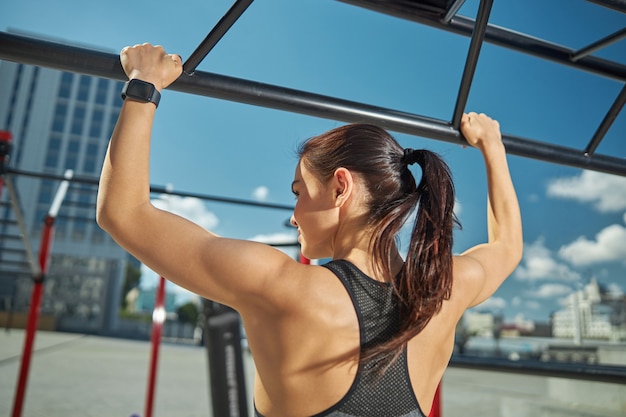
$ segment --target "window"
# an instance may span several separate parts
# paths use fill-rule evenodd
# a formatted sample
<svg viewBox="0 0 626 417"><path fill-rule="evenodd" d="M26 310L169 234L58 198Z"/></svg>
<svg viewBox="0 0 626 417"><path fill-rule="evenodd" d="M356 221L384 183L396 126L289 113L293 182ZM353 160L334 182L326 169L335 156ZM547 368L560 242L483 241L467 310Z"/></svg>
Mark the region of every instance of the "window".
<svg viewBox="0 0 626 417"><path fill-rule="evenodd" d="M60 137L56 136L51 136L48 142L48 147L45 160L45 167L53 169L57 167L60 153L61 145L61 141Z"/></svg>
<svg viewBox="0 0 626 417"><path fill-rule="evenodd" d="M102 132L102 130L104 115L103 111L100 109L95 109L92 114L92 116L89 136L93 138L99 138Z"/></svg>
<svg viewBox="0 0 626 417"><path fill-rule="evenodd" d="M54 186L53 181L49 180L43 180L41 183L38 201L43 206L51 204L53 199L53 194ZM44 218L42 217L37 221L40 221Z"/></svg>
<svg viewBox="0 0 626 417"><path fill-rule="evenodd" d="M57 102L54 115L53 122L52 131L62 133L64 130L65 122L67 114L68 108L67 103Z"/></svg>
<svg viewBox="0 0 626 417"><path fill-rule="evenodd" d="M84 106L77 105L74 110L74 114L72 120L72 124L71 133L77 135L81 135L85 119L85 115L86 111Z"/></svg>
<svg viewBox="0 0 626 417"><path fill-rule="evenodd" d="M80 146L80 142L78 138L72 138L68 143L66 153L65 164L64 169L72 169L72 170L76 169L78 159L79 155Z"/></svg>
<svg viewBox="0 0 626 417"><path fill-rule="evenodd" d="M99 159L98 151L99 147L97 143L88 143L86 152L83 164L83 173L95 173L96 171L97 162Z"/></svg>
<svg viewBox="0 0 626 417"><path fill-rule="evenodd" d="M118 119L119 115L119 111L113 111L110 116L109 123L109 128L107 138L110 138L112 134Z"/></svg>
<svg viewBox="0 0 626 417"><path fill-rule="evenodd" d="M86 235L87 225L86 221L82 218L79 218L73 221L72 234L72 240L77 241L81 241L85 239Z"/></svg>
<svg viewBox="0 0 626 417"><path fill-rule="evenodd" d="M91 77L87 75L82 75L80 78L79 84L79 88L77 98L80 102L87 102L89 94L89 92L91 81Z"/></svg>
<svg viewBox="0 0 626 417"><path fill-rule="evenodd" d="M95 100L97 104L100 104L104 105L106 103L109 81L106 79L98 79L98 81Z"/></svg>
<svg viewBox="0 0 626 417"><path fill-rule="evenodd" d="M71 94L71 90L73 78L73 74L68 72L64 72L61 77L61 81L58 94L58 97L67 98L69 98Z"/></svg>
<svg viewBox="0 0 626 417"><path fill-rule="evenodd" d="M15 78L14 82L10 105L9 104L8 110L9 110L7 115L5 124L7 128L10 128L13 120L13 113L16 106L20 83L22 78L23 69L23 65L19 64L17 69Z"/></svg>
<svg viewBox="0 0 626 417"><path fill-rule="evenodd" d="M91 241L92 243L99 244L105 242L106 236L106 232L103 231L100 227L96 225L92 230Z"/></svg>
<svg viewBox="0 0 626 417"><path fill-rule="evenodd" d="M117 93L115 94L114 95L114 103L113 103L115 108L121 108L123 103L123 101L121 97L121 92L123 87L123 83L119 82L116 85L116 89Z"/></svg>

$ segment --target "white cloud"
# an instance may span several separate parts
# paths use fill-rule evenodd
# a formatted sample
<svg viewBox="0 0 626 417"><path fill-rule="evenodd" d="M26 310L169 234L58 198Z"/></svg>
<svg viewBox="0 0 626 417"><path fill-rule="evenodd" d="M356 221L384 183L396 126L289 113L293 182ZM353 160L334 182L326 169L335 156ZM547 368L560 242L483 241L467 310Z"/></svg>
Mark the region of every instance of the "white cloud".
<svg viewBox="0 0 626 417"><path fill-rule="evenodd" d="M545 246L543 238L539 238L538 240L530 244L525 244L523 258L521 263L515 271L514 274L518 279L527 281L550 280L560 280L571 281L579 279L580 275L575 271L571 270L567 265L559 262L555 259L551 251Z"/></svg>
<svg viewBox="0 0 626 417"><path fill-rule="evenodd" d="M536 203L539 202L540 198L538 194L532 193L527 196L527 200L532 203Z"/></svg>
<svg viewBox="0 0 626 417"><path fill-rule="evenodd" d="M607 288L609 294L614 297L621 297L624 293L624 292L618 283L610 283Z"/></svg>
<svg viewBox="0 0 626 417"><path fill-rule="evenodd" d="M294 233L290 233L284 232L285 233L263 234L256 235L247 240L250 240L267 244L277 244L296 243L297 240L294 228Z"/></svg>
<svg viewBox="0 0 626 417"><path fill-rule="evenodd" d="M541 309L541 305L539 302L535 301L528 301L525 303L525 307L530 310L539 310Z"/></svg>
<svg viewBox="0 0 626 417"><path fill-rule="evenodd" d="M182 197L164 194L153 200L152 201L155 207L172 212L193 222L208 230L214 229L219 224L219 220L215 214L207 210L206 206L202 200L192 197Z"/></svg>
<svg viewBox="0 0 626 417"><path fill-rule="evenodd" d="M258 201L265 201L268 199L269 195L269 188L265 186L260 186L256 188L255 188L252 193L252 198Z"/></svg>
<svg viewBox="0 0 626 417"><path fill-rule="evenodd" d="M203 201L193 197L183 197L166 194L162 194L156 199L152 200L153 205L159 209L169 211L189 220L208 230L214 229L219 223L217 216L213 213L208 211ZM141 266L141 286L144 288L151 288L156 287L159 279L159 275L143 264ZM167 290L169 292L175 293L179 303L195 299L196 295L191 292L168 281Z"/></svg>
<svg viewBox="0 0 626 417"><path fill-rule="evenodd" d="M507 307L507 302L503 298L492 296L480 304L474 307L479 310L502 310Z"/></svg>
<svg viewBox="0 0 626 417"><path fill-rule="evenodd" d="M579 176L554 179L548 184L547 195L551 197L570 199L585 203L592 203L596 209L602 212L613 212L626 210L626 178L624 177L585 170Z"/></svg>
<svg viewBox="0 0 626 417"><path fill-rule="evenodd" d="M453 210L456 216L459 218L463 210L463 207L459 200L455 200L454 208Z"/></svg>
<svg viewBox="0 0 626 417"><path fill-rule="evenodd" d="M281 233L267 234L262 234L256 235L247 240L259 242L271 245L274 244L286 244L297 243L296 233L279 232ZM300 250L298 246L279 246L275 248L281 251L291 257L295 259L299 258Z"/></svg>
<svg viewBox="0 0 626 417"><path fill-rule="evenodd" d="M584 265L588 265L600 262L617 261L626 259L626 227L616 224L607 227L599 232L593 241L581 236L570 244L563 246L559 249L559 255L573 264L579 266Z"/></svg>
<svg viewBox="0 0 626 417"><path fill-rule="evenodd" d="M541 286L537 290L528 292L530 295L534 297L543 299L560 297L571 293L572 289L568 286L563 284L548 283Z"/></svg>
<svg viewBox="0 0 626 417"><path fill-rule="evenodd" d="M195 302L199 300L199 296L192 292L184 288L177 285L170 281L166 281L166 293L173 293L176 297L176 305L183 304L189 301ZM150 289L155 288L159 285L160 276L155 272L142 263L140 269L141 273L140 286L144 289Z"/></svg>

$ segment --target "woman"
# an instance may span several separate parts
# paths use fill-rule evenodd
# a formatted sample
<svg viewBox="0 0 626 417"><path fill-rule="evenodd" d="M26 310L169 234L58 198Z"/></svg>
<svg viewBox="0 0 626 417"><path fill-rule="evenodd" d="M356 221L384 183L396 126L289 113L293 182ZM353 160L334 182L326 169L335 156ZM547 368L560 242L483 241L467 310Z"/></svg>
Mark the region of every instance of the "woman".
<svg viewBox="0 0 626 417"><path fill-rule="evenodd" d="M429 413L436 389L452 353L455 327L465 310L487 299L516 267L522 255L522 235L520 214L497 122L484 115L464 114L461 129L468 142L481 150L487 168L489 241L453 257L452 240L454 192L448 169L434 153L402 149L386 132L372 125L348 125L309 140L302 148L292 187L297 200L291 223L297 227L303 254L309 258L333 258L329 266L307 266L264 244L221 238L181 218L151 206L149 192L149 149L151 128L156 105L128 98L123 105L104 163L99 190L97 221L118 243L159 274L201 296L235 308L241 315L256 366L254 398L258 416L423 416ZM121 62L128 77L153 84L159 92L180 76L182 63L178 55L167 55L163 49L146 44L122 49ZM393 238L416 205L420 205L406 261L400 257ZM407 166L419 162L424 172L418 186Z"/></svg>

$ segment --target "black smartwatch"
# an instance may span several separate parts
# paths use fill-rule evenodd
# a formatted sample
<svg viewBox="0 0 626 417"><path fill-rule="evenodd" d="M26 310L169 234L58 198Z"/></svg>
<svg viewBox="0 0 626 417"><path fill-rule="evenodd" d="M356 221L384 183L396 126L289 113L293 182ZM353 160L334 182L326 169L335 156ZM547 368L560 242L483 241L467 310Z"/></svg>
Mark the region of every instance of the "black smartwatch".
<svg viewBox="0 0 626 417"><path fill-rule="evenodd" d="M161 97L160 93L153 84L137 79L132 79L125 83L121 93L122 100L130 99L136 101L148 103L154 103L157 108Z"/></svg>

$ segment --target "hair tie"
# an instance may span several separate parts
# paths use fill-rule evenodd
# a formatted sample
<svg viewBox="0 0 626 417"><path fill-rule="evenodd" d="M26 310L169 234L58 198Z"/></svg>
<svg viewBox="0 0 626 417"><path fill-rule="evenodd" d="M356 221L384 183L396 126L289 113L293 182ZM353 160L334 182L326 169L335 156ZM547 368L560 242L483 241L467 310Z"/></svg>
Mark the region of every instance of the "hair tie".
<svg viewBox="0 0 626 417"><path fill-rule="evenodd" d="M411 165L417 162L416 153L415 149L410 148L406 148L403 152L403 156L401 162L405 165Z"/></svg>

